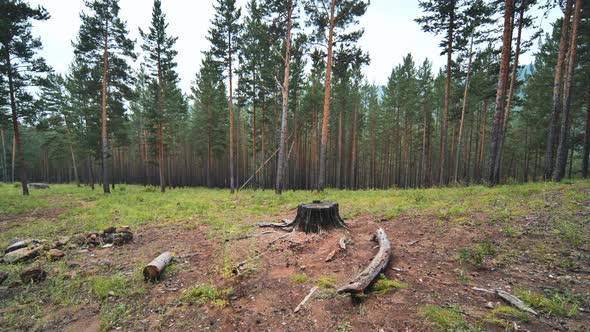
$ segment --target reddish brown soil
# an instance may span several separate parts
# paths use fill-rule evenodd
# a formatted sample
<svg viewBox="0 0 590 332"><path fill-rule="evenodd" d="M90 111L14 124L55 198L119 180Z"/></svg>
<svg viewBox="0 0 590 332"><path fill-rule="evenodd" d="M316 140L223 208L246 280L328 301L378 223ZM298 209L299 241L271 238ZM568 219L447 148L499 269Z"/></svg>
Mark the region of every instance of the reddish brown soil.
<svg viewBox="0 0 590 332"><path fill-rule="evenodd" d="M371 215L363 215L347 222L351 230L339 230L319 235L291 234L268 247L268 243L285 234L279 230L254 237L224 241L208 236L209 230L204 226L194 227L192 223L147 228L137 231L134 242L127 245L77 254L76 259L83 274L104 273L105 269L115 272L136 273L136 268L167 249L176 252L178 265L157 284L148 284L146 294L140 296L141 306L136 318L121 328L133 330L195 331L199 330L229 331L333 331L340 327L360 331L406 331L429 330L419 312L420 307L429 304L441 306L461 305L469 323L479 324L487 311L486 302L492 302L495 307L505 303L492 295L475 291L471 287L496 288L512 291L517 287L528 288L540 292L545 288L569 288L577 294L590 294L587 253L581 256L577 270L567 271L559 267L544 265L533 259L527 249L533 242L544 241L551 247L552 235L538 236L534 228L542 228L547 219L540 216L527 216L515 221L525 231L520 237L508 237L501 233L502 225L482 221L485 216L470 216L470 224L442 221L433 216L414 218L403 216L376 223ZM384 274L389 278L405 282L409 287L384 294L368 294L361 298L335 295L333 290L320 289L298 314L292 311L321 277L332 276L336 278L335 287L343 285L366 266L377 251L376 243L371 240L378 227L384 228L392 243L394 256ZM571 319L552 318L544 314L519 324L519 330L538 331L571 330L588 331L590 316L586 310ZM233 287L234 291L226 306L221 308L211 304L190 304L178 302L179 297L190 287L201 284L215 284L218 288ZM56 316L50 330L91 331L98 329L98 307L90 305L70 312L66 321ZM484 267L478 269L467 263L459 264L457 258L460 249L473 247L484 238L489 238L500 251L498 256L486 260ZM237 276L223 275L223 252L227 253L234 264L264 252L262 256L245 265L247 271ZM347 235L355 241L343 252L338 252L332 262L324 262L329 253L338 247L338 239ZM289 279L295 274L305 274L311 278L303 283L295 283ZM502 331L500 326L483 323L483 329ZM122 298L115 298L103 305L129 301ZM465 270L466 279L458 276L459 270ZM261 234L266 228L254 231Z"/></svg>

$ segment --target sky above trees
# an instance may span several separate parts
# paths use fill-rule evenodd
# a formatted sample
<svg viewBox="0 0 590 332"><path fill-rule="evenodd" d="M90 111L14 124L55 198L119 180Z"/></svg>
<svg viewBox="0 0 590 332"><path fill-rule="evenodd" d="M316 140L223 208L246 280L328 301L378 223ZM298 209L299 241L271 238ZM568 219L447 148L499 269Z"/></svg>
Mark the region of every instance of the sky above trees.
<svg viewBox="0 0 590 332"><path fill-rule="evenodd" d="M403 56L410 52L414 55L416 62L420 63L427 57L432 61L435 71L445 66L445 57L440 55L439 40L437 36L423 32L414 20L422 14L417 1L399 0L372 0L367 12L360 20L360 26L365 27L365 33L359 42L361 48L369 53L372 62L362 70L370 83L385 85L392 66L400 62ZM168 18L170 35L179 37L176 46L180 86L185 93L189 92L190 84L199 68L203 56L202 52L208 49L210 45L206 38L211 19L214 13L212 0L187 1L183 0L162 0L162 7ZM47 9L51 16L50 20L33 22L33 34L41 38L44 48L40 53L57 72L64 73L73 58L73 48L70 43L78 32L80 24L79 14L84 8L83 0L30 0L31 5L39 4ZM121 18L126 21L131 38L142 41L137 28L148 28L151 17L151 2L143 0L120 0ZM548 13L548 17L544 18L542 12L537 12L536 24L549 31L550 23L563 14L556 9ZM522 56L521 63L526 64L532 62L533 54L538 49L535 44L533 51ZM244 7L246 0L237 0L238 5ZM136 47L138 51L141 43L137 43Z"/></svg>

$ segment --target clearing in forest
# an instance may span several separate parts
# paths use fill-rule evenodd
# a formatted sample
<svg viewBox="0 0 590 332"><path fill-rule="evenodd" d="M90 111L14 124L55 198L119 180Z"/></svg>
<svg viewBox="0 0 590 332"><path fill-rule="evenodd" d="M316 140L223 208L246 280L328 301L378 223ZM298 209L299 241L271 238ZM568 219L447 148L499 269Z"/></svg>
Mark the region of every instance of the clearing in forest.
<svg viewBox="0 0 590 332"><path fill-rule="evenodd" d="M590 181L577 181L567 184L535 183L487 188L482 186L437 189L303 192L285 192L281 197L270 191L243 191L231 196L227 190L171 189L162 194L152 187L120 185L109 195L70 185L52 185L50 189L31 191L31 197L22 197L18 188L8 184L0 185L0 247L2 251L17 240L35 239L48 249L61 241L61 260L45 251L30 259L14 263L0 262L0 302L0 330L90 331L111 329L188 331L201 330L343 331L444 330L474 330L584 331L590 324ZM290 233L280 229L255 227L256 223L294 219L298 203L315 200L336 201L347 228L339 228L319 234ZM393 255L386 269L365 294L352 296L335 292L367 266L379 248L372 238L378 228L383 228L391 242ZM164 250L174 253L175 258L156 283L143 281L142 268ZM494 295L473 288L499 289L519 298L538 315L521 311ZM134 234L132 242L104 246L104 240L125 226ZM33 267L46 271L45 281L24 284L18 274ZM316 286L316 290L295 314L294 309ZM347 236L345 250L339 249L339 240ZM94 235L92 242L89 233L108 230Z"/></svg>

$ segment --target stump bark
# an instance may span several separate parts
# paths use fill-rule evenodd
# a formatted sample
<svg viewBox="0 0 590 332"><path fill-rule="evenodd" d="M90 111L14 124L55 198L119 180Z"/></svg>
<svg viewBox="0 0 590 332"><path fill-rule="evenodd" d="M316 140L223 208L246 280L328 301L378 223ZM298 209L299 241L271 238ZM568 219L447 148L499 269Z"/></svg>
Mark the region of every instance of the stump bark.
<svg viewBox="0 0 590 332"><path fill-rule="evenodd" d="M302 231L306 233L320 233L338 228L348 228L339 214L339 207L338 203L331 201L314 201L311 203L298 204L296 219L288 226L297 231Z"/></svg>

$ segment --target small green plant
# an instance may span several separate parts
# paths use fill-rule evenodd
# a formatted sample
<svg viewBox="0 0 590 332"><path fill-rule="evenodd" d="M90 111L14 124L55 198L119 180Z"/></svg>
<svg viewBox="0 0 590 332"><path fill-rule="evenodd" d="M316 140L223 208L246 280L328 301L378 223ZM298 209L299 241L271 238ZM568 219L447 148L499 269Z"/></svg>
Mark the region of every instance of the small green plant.
<svg viewBox="0 0 590 332"><path fill-rule="evenodd" d="M349 322L344 322L340 324L339 324L336 329L335 332L349 332L353 331L352 326Z"/></svg>
<svg viewBox="0 0 590 332"><path fill-rule="evenodd" d="M182 302L197 303L211 303L217 306L222 307L226 305L229 297L233 292L233 288L218 289L217 287L213 285L204 284L189 288L181 297L180 299Z"/></svg>
<svg viewBox="0 0 590 332"><path fill-rule="evenodd" d="M98 299L102 301L106 299L110 296L124 296L129 295L129 282L127 278L122 275L118 274L111 276L98 276L92 280L91 285L92 292Z"/></svg>
<svg viewBox="0 0 590 332"><path fill-rule="evenodd" d="M409 286L402 282L395 280L391 280L387 278L384 274L381 274L378 280L373 284L371 288L371 292L378 294L385 294L395 289L401 289L406 288Z"/></svg>
<svg viewBox="0 0 590 332"><path fill-rule="evenodd" d="M464 270L461 270L457 271L457 276L460 281L465 284L467 284L471 281L469 277L465 272Z"/></svg>
<svg viewBox="0 0 590 332"><path fill-rule="evenodd" d="M508 329L511 325L508 320L516 320L520 322L524 322L528 321L528 314L517 309L509 306L500 306L500 307L493 309L484 316L483 321L489 323L499 325L503 327Z"/></svg>
<svg viewBox="0 0 590 332"><path fill-rule="evenodd" d="M468 331L472 329L468 323L464 320L463 315L464 312L462 308L455 306L448 308L444 308L433 305L427 305L419 308L419 313L424 319L426 324L439 331Z"/></svg>
<svg viewBox="0 0 590 332"><path fill-rule="evenodd" d="M289 279L291 283L297 284L301 284L306 282L310 279L309 276L308 276L304 274L293 274Z"/></svg>
<svg viewBox="0 0 590 332"><path fill-rule="evenodd" d="M326 276L319 278L317 282L317 285L322 288L334 288L337 280L335 276Z"/></svg>
<svg viewBox="0 0 590 332"><path fill-rule="evenodd" d="M555 292L548 296L534 292L528 289L517 290L517 296L521 298L527 305L541 310L553 316L562 317L572 317L577 314L579 307L578 301L569 291L561 292Z"/></svg>
<svg viewBox="0 0 590 332"><path fill-rule="evenodd" d="M104 306L101 311L100 318L100 323L101 331L107 331L115 327L119 326L125 322L130 320L133 313L133 307L130 306L123 303L116 303L118 304Z"/></svg>

